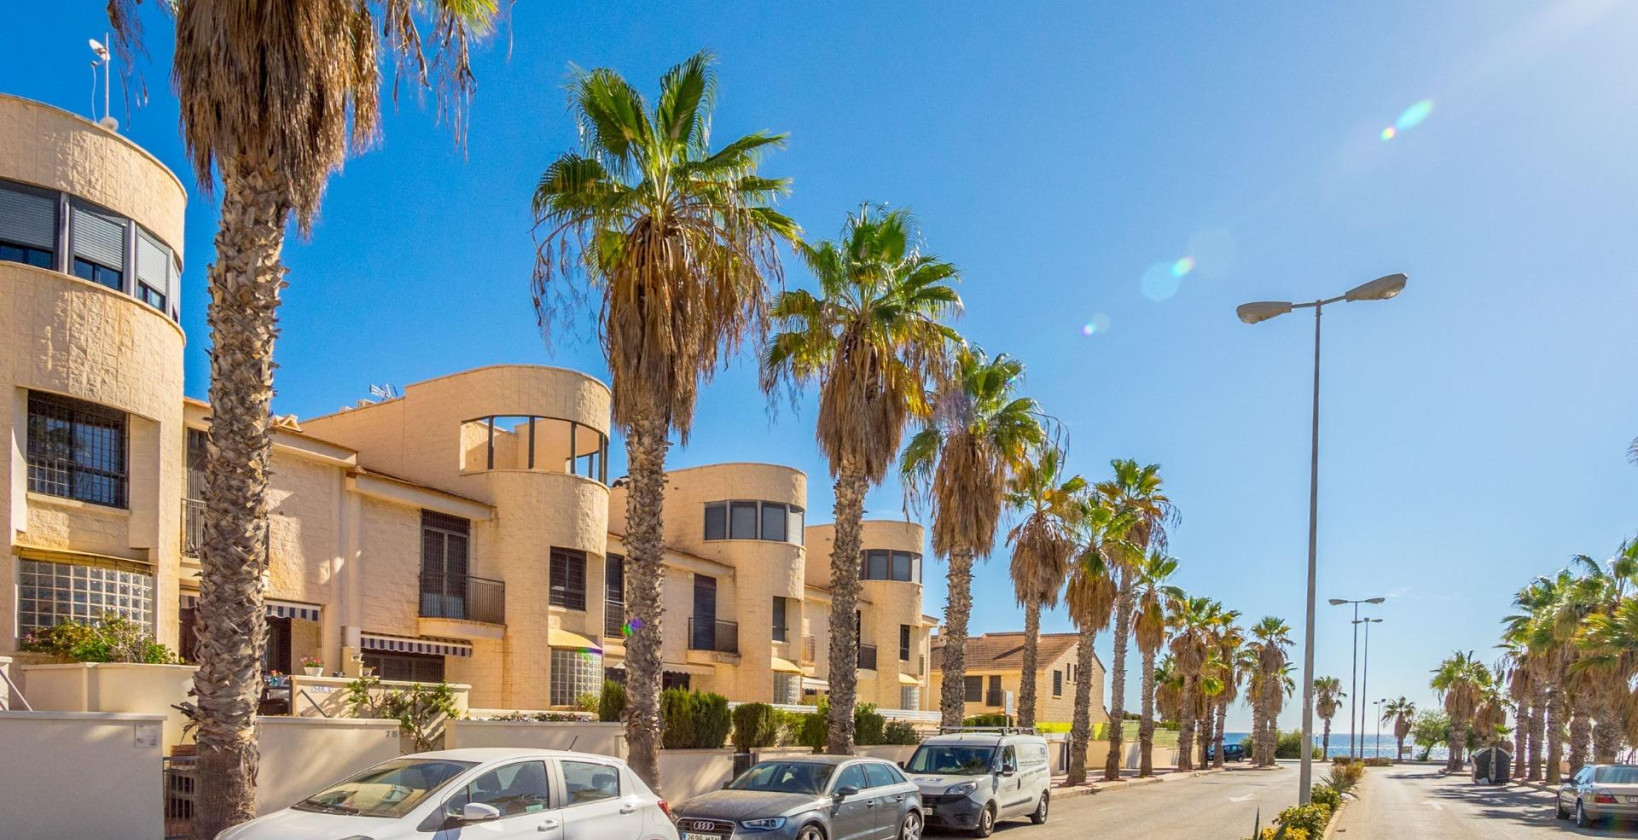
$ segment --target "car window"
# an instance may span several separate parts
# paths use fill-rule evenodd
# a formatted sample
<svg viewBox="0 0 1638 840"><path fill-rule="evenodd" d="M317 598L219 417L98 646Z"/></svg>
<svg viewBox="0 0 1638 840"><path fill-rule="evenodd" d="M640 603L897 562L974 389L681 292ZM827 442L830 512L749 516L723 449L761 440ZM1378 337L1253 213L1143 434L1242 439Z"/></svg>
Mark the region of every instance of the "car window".
<svg viewBox="0 0 1638 840"><path fill-rule="evenodd" d="M1001 763L1001 769L1004 771L1016 771L1018 767L1015 748L1009 745L1003 749Z"/></svg>
<svg viewBox="0 0 1638 840"><path fill-rule="evenodd" d="M565 784L565 801L568 806L620 797L619 771L613 766L597 763L564 760L560 764Z"/></svg>
<svg viewBox="0 0 1638 840"><path fill-rule="evenodd" d="M775 792L815 794L821 792L834 769L833 765L810 762L770 761L758 763L729 784L729 789Z"/></svg>
<svg viewBox="0 0 1638 840"><path fill-rule="evenodd" d="M901 779L895 777L891 767L887 764L873 762L863 765L869 784L870 788L886 787L900 783Z"/></svg>
<svg viewBox="0 0 1638 840"><path fill-rule="evenodd" d="M863 766L859 764L853 764L844 768L837 779L833 791L838 791L845 787L851 787L861 790L869 787Z"/></svg>
<svg viewBox="0 0 1638 840"><path fill-rule="evenodd" d="M979 775L989 772L995 751L993 747L968 746L952 744L922 744L913 755L907 766L910 772L946 775Z"/></svg>
<svg viewBox="0 0 1638 840"><path fill-rule="evenodd" d="M438 760L396 759L375 766L343 782L337 784L294 805L297 810L375 817L396 818L408 813L431 794L468 769L475 767L475 763Z"/></svg>
<svg viewBox="0 0 1638 840"><path fill-rule="evenodd" d="M544 761L529 761L504 766L483 774L445 802L446 815L459 816L468 803L486 804L496 808L505 817L538 812L550 807L549 789Z"/></svg>
<svg viewBox="0 0 1638 840"><path fill-rule="evenodd" d="M1638 766L1604 766L1593 769L1592 780L1600 783L1611 784L1638 784Z"/></svg>

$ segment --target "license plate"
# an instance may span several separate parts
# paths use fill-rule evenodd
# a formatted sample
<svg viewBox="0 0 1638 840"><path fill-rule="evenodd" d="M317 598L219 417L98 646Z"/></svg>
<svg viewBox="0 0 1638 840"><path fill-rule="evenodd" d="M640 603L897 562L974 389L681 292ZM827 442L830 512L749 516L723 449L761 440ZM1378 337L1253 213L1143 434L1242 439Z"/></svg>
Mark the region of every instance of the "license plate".
<svg viewBox="0 0 1638 840"><path fill-rule="evenodd" d="M1625 802L1631 804L1638 804L1638 796L1627 796L1623 798Z"/></svg>
<svg viewBox="0 0 1638 840"><path fill-rule="evenodd" d="M715 834L708 834L689 832L682 833L682 840L723 840L722 836Z"/></svg>

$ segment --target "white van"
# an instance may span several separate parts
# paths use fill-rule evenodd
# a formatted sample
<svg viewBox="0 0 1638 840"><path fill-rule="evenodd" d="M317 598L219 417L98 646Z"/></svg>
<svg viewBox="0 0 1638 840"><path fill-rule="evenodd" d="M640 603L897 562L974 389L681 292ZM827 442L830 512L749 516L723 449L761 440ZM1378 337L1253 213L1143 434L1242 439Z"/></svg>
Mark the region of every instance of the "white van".
<svg viewBox="0 0 1638 840"><path fill-rule="evenodd" d="M944 730L940 735L924 740L903 767L920 791L928 827L969 830L977 837L988 837L999 820L1026 816L1035 824L1045 823L1048 815L1051 775L1046 739L1027 729L962 727Z"/></svg>

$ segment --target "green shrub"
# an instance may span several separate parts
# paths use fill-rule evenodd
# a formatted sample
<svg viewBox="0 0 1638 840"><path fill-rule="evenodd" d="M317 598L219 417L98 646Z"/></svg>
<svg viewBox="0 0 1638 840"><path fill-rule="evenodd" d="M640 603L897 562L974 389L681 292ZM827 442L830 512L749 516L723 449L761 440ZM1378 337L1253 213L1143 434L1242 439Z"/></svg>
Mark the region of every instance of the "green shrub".
<svg viewBox="0 0 1638 840"><path fill-rule="evenodd" d="M854 711L854 742L860 746L878 745L882 744L885 720L876 710L875 704L857 704Z"/></svg>
<svg viewBox="0 0 1638 840"><path fill-rule="evenodd" d="M826 745L828 738L827 714L821 704L821 711L812 712L804 715L798 735L797 741L799 745L811 748L816 752L822 751Z"/></svg>
<svg viewBox="0 0 1638 840"><path fill-rule="evenodd" d="M725 696L713 693L696 694L695 709L698 719L695 728L695 748L720 749L725 745L732 728L732 715Z"/></svg>
<svg viewBox="0 0 1638 840"><path fill-rule="evenodd" d="M573 706L576 711L596 713L599 710L600 698L599 694L587 693L576 697Z"/></svg>
<svg viewBox="0 0 1638 840"><path fill-rule="evenodd" d="M735 708L732 715L733 721L732 741L737 752L742 752L774 745L777 741L779 733L779 723L775 710L771 705L760 703L746 703Z"/></svg>
<svg viewBox="0 0 1638 840"><path fill-rule="evenodd" d="M1000 727L1009 726L1011 722L1007 715L998 713L982 714L964 719L963 726L974 727Z"/></svg>
<svg viewBox="0 0 1638 840"><path fill-rule="evenodd" d="M1392 766L1392 759L1387 757L1372 757L1374 758L1365 759L1363 763L1367 767L1385 767Z"/></svg>
<svg viewBox="0 0 1638 840"><path fill-rule="evenodd" d="M691 748L695 745L696 694L686 689L672 688L663 691L661 697L662 747L666 749L684 749Z"/></svg>
<svg viewBox="0 0 1638 840"><path fill-rule="evenodd" d="M883 730L881 743L888 745L916 745L920 743L920 739L912 725L905 721L891 721L886 724Z"/></svg>
<svg viewBox="0 0 1638 840"><path fill-rule="evenodd" d="M626 704L626 695L623 685L611 680L605 682L598 700L597 709L599 720L603 722L621 722Z"/></svg>
<svg viewBox="0 0 1638 840"><path fill-rule="evenodd" d="M1313 804L1326 806L1333 811L1340 807L1342 799L1341 794L1334 788L1326 784L1315 784L1311 791L1311 800Z"/></svg>
<svg viewBox="0 0 1638 840"><path fill-rule="evenodd" d="M1325 783L1340 794L1347 793L1360 782L1365 772L1364 764L1358 762L1334 765Z"/></svg>
<svg viewBox="0 0 1638 840"><path fill-rule="evenodd" d="M410 736L417 752L432 750L442 738L443 721L460 716L453 687L445 681L435 685L412 684L408 690L390 690L381 688L381 679L372 676L357 679L346 685L347 701L355 718L398 719L401 733Z"/></svg>
<svg viewBox="0 0 1638 840"><path fill-rule="evenodd" d="M1289 829L1285 827L1269 827L1263 829L1260 835L1260 840L1309 840L1309 833L1301 829Z"/></svg>
<svg viewBox="0 0 1638 840"><path fill-rule="evenodd" d="M44 653L75 662L110 662L156 664L178 664L181 660L174 652L145 633L141 626L110 611L93 623L70 621L25 634L19 645L20 650Z"/></svg>
<svg viewBox="0 0 1638 840"><path fill-rule="evenodd" d="M777 734L776 745L785 746L802 745L802 734L808 714L775 709L775 718L777 725Z"/></svg>
<svg viewBox="0 0 1638 840"><path fill-rule="evenodd" d="M1277 825L1287 830L1287 838L1291 836L1290 831L1301 830L1311 836L1322 834L1330 818L1331 809L1323 805L1311 804L1293 806L1286 809L1279 814L1275 821Z"/></svg>

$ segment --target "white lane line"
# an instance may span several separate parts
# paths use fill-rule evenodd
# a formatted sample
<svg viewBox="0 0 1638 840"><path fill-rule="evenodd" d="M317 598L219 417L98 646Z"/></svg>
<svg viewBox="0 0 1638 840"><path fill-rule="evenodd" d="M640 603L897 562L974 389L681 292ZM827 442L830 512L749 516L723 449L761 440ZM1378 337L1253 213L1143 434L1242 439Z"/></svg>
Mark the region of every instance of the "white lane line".
<svg viewBox="0 0 1638 840"><path fill-rule="evenodd" d="M1423 804L1427 805L1438 811L1444 810L1444 804L1431 800L1424 800Z"/></svg>
<svg viewBox="0 0 1638 840"><path fill-rule="evenodd" d="M1230 802L1235 803L1249 801L1256 797L1254 794L1248 794L1238 797L1232 797L1227 800Z"/></svg>

